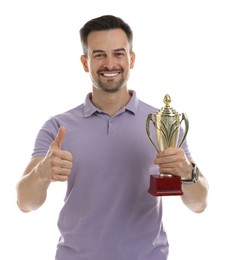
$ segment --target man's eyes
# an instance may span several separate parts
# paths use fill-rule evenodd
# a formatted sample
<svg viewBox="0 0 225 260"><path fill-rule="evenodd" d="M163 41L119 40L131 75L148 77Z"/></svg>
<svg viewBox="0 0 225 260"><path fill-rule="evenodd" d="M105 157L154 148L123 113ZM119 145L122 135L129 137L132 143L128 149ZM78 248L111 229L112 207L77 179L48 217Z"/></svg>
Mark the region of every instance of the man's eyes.
<svg viewBox="0 0 225 260"><path fill-rule="evenodd" d="M118 52L114 54L117 56L125 56L125 53L123 52Z"/></svg>
<svg viewBox="0 0 225 260"><path fill-rule="evenodd" d="M92 56L95 58L102 58L106 56L105 54L101 53L97 53Z"/></svg>

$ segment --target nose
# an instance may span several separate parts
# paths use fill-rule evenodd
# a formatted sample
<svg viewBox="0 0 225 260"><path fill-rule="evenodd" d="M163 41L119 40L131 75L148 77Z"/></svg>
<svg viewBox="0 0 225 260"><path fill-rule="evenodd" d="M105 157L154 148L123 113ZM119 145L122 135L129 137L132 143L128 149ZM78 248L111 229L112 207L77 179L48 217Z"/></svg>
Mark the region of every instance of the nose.
<svg viewBox="0 0 225 260"><path fill-rule="evenodd" d="M116 67L115 60L112 56L107 56L104 61L104 68L106 68L110 70Z"/></svg>

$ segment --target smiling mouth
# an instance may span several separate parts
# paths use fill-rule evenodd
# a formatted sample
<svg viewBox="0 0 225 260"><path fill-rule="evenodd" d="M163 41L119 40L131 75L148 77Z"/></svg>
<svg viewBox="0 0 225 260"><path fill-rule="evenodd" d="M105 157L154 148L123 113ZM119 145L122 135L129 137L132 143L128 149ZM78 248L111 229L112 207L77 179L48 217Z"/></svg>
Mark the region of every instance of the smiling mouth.
<svg viewBox="0 0 225 260"><path fill-rule="evenodd" d="M110 78L118 76L121 72L122 71L119 71L115 72L100 72L99 74L102 76Z"/></svg>

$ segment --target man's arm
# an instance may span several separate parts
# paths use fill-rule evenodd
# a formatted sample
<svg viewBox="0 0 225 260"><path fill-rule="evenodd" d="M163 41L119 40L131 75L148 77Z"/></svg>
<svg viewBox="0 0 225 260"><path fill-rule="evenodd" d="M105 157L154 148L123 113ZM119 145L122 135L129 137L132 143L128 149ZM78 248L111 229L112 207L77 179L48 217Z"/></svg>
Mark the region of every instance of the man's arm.
<svg viewBox="0 0 225 260"><path fill-rule="evenodd" d="M185 180L188 180L192 178L193 164L191 164L195 162L188 160L182 148L169 148L159 153L158 153L157 157L154 162L159 165L160 173L169 173L180 177ZM199 177L197 182L195 183L182 184L183 196L181 196L182 201L188 208L194 212L199 213L205 210L207 206L207 202L208 190L209 189L208 184L205 178L202 173L199 173Z"/></svg>
<svg viewBox="0 0 225 260"><path fill-rule="evenodd" d="M24 212L28 212L36 209L40 207L44 202L46 198L47 192L48 187L50 183L50 180L41 176L39 168L40 168L39 164L40 164L43 159L44 158L38 157L33 159L32 159L28 165L22 177L18 183L17 186L17 203L20 210Z"/></svg>
<svg viewBox="0 0 225 260"><path fill-rule="evenodd" d="M44 202L46 198L47 194L47 190L52 180L53 181L67 181L68 177L70 174L72 166L72 155L67 151L61 150L62 142L65 136L66 130L64 127L60 127L57 135L55 139L52 143L45 157L37 157L32 159L26 168L24 173L17 185L17 203L19 208L24 212L28 212L39 208Z"/></svg>
<svg viewBox="0 0 225 260"><path fill-rule="evenodd" d="M202 213L200 212L204 211L207 206L207 202L208 190L209 189L208 184L205 178L202 173L199 173L199 177L197 182L195 183L182 184L182 189L184 194L181 198L184 204L191 210L197 213Z"/></svg>

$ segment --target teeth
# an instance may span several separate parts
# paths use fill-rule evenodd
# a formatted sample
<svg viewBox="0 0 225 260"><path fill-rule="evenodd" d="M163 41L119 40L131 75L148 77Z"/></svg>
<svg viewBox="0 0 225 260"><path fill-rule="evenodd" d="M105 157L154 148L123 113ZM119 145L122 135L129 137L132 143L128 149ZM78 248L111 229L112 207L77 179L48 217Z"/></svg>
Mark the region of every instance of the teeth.
<svg viewBox="0 0 225 260"><path fill-rule="evenodd" d="M104 76L109 77L113 77L119 74L117 73L113 74L104 74Z"/></svg>

